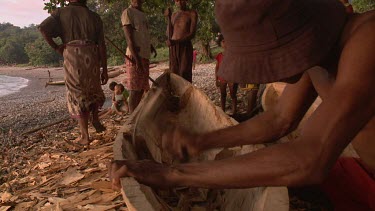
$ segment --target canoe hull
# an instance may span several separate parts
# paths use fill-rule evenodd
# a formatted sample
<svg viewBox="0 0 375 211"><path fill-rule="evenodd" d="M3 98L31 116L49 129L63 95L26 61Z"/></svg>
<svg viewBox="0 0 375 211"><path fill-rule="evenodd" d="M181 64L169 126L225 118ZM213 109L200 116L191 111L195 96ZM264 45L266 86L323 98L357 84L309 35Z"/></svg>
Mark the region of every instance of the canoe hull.
<svg viewBox="0 0 375 211"><path fill-rule="evenodd" d="M215 106L205 94L177 75L167 73L160 76L156 81L158 85L154 85L144 98L123 129L117 141L119 147L121 144L123 151L116 153L121 157L131 159L127 156L132 155L133 159L154 159L155 161L169 164L178 162L161 149L161 136L166 129L177 126L192 133L204 133L239 124L225 114L222 110ZM216 194L215 200L209 199L216 203L215 209L222 210L252 210L256 211L277 210L289 210L289 200L287 188L283 187L274 188L272 187L259 187L259 188L225 190L189 189L189 192L199 193L199 200L208 200L208 195ZM157 190L149 190L139 194L139 198L157 198L163 202L159 204L148 201L144 203L139 203L135 198L133 194L135 190L146 190L145 187L129 190L129 185L135 183L131 178L123 179L123 194L126 199L128 207L134 207L130 210L143 210L142 206L148 203L154 210L158 210L165 205L163 197L156 194ZM248 153L264 147L263 145L248 145L245 146L227 149L215 149L203 153L198 157L190 159L190 162L200 162L210 160L222 159ZM169 109L168 102L171 91L173 95L179 96L179 109L173 111ZM179 200L177 207L173 206L174 209L182 209L187 206L193 206L194 202L185 202L185 206L181 201L184 195L182 194ZM198 208L206 209L214 203L206 204L201 201L205 207ZM143 197L150 194L154 197ZM118 147L113 148L118 151Z"/></svg>

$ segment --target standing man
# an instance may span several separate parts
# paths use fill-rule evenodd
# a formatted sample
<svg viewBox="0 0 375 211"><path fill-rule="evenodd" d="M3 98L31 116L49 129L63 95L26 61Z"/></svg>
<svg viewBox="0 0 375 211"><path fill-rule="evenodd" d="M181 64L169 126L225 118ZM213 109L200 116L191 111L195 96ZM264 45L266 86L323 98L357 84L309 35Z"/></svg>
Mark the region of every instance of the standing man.
<svg viewBox="0 0 375 211"><path fill-rule="evenodd" d="M175 0L176 5L178 6L179 10L171 15L171 10L168 8L165 14L168 18L168 24L167 33L168 37L167 44L170 48L170 72L172 72L179 75L188 81L192 83L192 75L193 53L193 47L191 41L194 37L197 29L197 23L198 15L195 10L188 10L187 5L187 0Z"/></svg>
<svg viewBox="0 0 375 211"><path fill-rule="evenodd" d="M72 117L77 119L80 127L81 134L81 138L78 143L82 145L89 145L88 122L91 112L93 119L93 125L98 133L105 130L104 126L99 122L98 113L98 109L104 104L105 97L100 84L105 85L108 81L107 66L106 48L104 40L103 24L99 15L89 10L86 5L86 0L69 0L68 6L63 8L59 8L52 12L51 16L46 19L40 24L39 29L43 36L50 46L64 57L65 80L67 93L67 102L69 111ZM61 37L63 44L57 45L52 38ZM101 73L100 67L103 68Z"/></svg>
<svg viewBox="0 0 375 211"><path fill-rule="evenodd" d="M126 53L132 60L126 60L127 74L128 78L125 84L130 93L129 100L129 109L131 114L134 111L140 102L144 92L150 89L148 80L149 74L149 62L151 51L154 52L156 58L156 51L152 45L151 45L149 29L148 23L146 15L142 10L143 0L131 0L131 5L122 12L121 20L128 47Z"/></svg>
<svg viewBox="0 0 375 211"><path fill-rule="evenodd" d="M348 16L343 5L338 0L270 0L256 1L234 0L216 0L216 18L225 37L227 46L226 53L218 74L226 80L242 83L266 83L280 81L288 83L276 106L239 125L199 135L186 134L178 130L165 134L163 144L169 152L180 158L185 158L187 154L193 156L211 148L230 147L273 142L295 130L303 117L318 95L322 98L322 102L301 128L301 134L293 141L285 143L277 143L257 151L228 159L213 161L177 164L168 166L147 161L123 161L113 163L111 174L114 185L118 185L120 177L131 176L144 184L167 187L183 186L213 188L246 188L262 186L298 186L320 184L326 179L332 177L338 182L334 184L334 192L327 190L337 210L375 210L375 59L375 11ZM343 160L339 157L349 143L353 143L360 159Z"/></svg>

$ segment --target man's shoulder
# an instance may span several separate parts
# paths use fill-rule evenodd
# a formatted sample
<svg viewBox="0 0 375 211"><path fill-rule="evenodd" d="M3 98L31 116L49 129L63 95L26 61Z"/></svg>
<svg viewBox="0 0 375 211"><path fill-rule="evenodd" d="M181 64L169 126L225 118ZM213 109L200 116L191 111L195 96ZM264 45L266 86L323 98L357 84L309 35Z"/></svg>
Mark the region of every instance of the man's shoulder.
<svg viewBox="0 0 375 211"><path fill-rule="evenodd" d="M190 15L194 16L198 16L198 14L196 10L189 10L188 13L189 11Z"/></svg>
<svg viewBox="0 0 375 211"><path fill-rule="evenodd" d="M122 15L132 16L141 17L143 16L146 17L146 14L144 12L134 8L130 7L126 8L124 11L123 9Z"/></svg>
<svg viewBox="0 0 375 211"><path fill-rule="evenodd" d="M131 11L132 8L128 7L129 8L125 8L122 13L126 13L130 11Z"/></svg>

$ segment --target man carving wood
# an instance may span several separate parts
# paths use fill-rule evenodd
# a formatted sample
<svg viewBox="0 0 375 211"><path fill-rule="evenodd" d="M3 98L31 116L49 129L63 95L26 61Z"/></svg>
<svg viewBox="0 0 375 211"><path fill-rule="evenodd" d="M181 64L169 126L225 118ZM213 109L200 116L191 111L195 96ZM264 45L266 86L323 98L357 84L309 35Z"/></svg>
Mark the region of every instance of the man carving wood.
<svg viewBox="0 0 375 211"><path fill-rule="evenodd" d="M253 1L236 0L232 1L216 0L216 17L226 39L227 51L218 75L226 80L241 83L266 83L280 81L289 82L275 107L241 124L205 134L189 134L177 129L164 135L163 147L178 158L182 158L187 154L193 157L203 151L214 148L273 142L293 131L298 125L308 109L319 95L322 99L322 103L304 124L300 136L291 142L275 144L263 149L244 155L225 160L195 163L179 164L168 166L150 161L128 161L114 162L111 171L113 184L118 186L120 177L131 176L143 184L160 187L184 186L214 188L244 188L262 186L296 186L321 184L327 177L342 181L334 187L335 193L327 191L338 210L349 210L344 208L355 208L350 210L375 210L375 204L375 61L375 11L351 15L347 14L343 5L338 0L275 0ZM339 159L340 154L350 142L359 154L360 159Z"/></svg>
<svg viewBox="0 0 375 211"><path fill-rule="evenodd" d="M165 14L168 18L169 22L167 29L167 33L168 37L167 44L170 48L170 72L172 72L179 75L188 81L192 83L192 75L193 53L193 47L191 41L194 37L197 29L197 22L198 16L196 10L188 10L187 5L187 0L174 0L179 9L180 10L172 14L170 9L166 10Z"/></svg>

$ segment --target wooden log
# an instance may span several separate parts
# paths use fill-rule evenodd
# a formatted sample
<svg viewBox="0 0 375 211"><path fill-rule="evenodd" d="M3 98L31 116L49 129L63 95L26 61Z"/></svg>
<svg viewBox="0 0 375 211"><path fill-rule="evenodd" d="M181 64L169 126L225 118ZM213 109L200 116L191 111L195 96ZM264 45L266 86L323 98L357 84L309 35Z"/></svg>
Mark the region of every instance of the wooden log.
<svg viewBox="0 0 375 211"><path fill-rule="evenodd" d="M33 133L46 128L53 126L57 124L61 123L70 119L70 117L66 117L64 118L63 118L54 122L44 125L40 127L35 128L21 134L23 135L21 136Z"/></svg>

